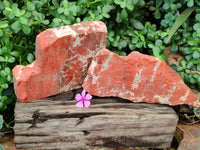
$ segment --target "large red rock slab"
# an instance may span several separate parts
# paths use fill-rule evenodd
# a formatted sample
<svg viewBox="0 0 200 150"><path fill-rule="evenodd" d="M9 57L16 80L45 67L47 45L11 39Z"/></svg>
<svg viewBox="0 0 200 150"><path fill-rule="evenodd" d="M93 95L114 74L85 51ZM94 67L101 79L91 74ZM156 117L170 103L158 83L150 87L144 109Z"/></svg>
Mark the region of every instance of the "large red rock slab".
<svg viewBox="0 0 200 150"><path fill-rule="evenodd" d="M127 56L120 56L106 49L102 49L95 55L91 64L88 70L88 74L85 79L83 84L83 88L92 95L103 97L112 96L128 99L134 102L139 102L158 103L172 105L187 104L200 107L200 104L197 97L193 93L184 83L178 73L171 68L164 62L152 56L145 55L135 51Z"/></svg>
<svg viewBox="0 0 200 150"><path fill-rule="evenodd" d="M15 92L17 97L20 102L25 102L57 94L63 92L73 90L81 87L84 78L85 78L88 67L94 55L102 48L106 47L107 29L104 23L97 21L93 21L91 22L80 23L74 25L64 26L57 28L48 29L40 33L36 38L36 60L31 64L27 66L17 65L13 70L13 75Z"/></svg>

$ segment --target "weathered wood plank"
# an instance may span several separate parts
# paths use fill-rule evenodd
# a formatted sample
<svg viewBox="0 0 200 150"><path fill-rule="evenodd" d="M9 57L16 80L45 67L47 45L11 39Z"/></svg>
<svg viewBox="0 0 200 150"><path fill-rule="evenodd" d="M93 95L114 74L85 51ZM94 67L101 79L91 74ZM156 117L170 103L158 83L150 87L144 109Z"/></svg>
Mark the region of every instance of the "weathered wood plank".
<svg viewBox="0 0 200 150"><path fill-rule="evenodd" d="M16 147L22 149L69 149L92 148L104 147L115 148L121 147L122 148L138 147L155 148L169 148L171 143L178 119L177 115L171 107L157 104L135 103L129 103L125 100L114 98L98 98L91 100L92 104L90 108L76 108L75 104L76 100L67 100L61 96L56 98L55 97L43 99L26 103L16 103L15 112L15 125L14 127Z"/></svg>

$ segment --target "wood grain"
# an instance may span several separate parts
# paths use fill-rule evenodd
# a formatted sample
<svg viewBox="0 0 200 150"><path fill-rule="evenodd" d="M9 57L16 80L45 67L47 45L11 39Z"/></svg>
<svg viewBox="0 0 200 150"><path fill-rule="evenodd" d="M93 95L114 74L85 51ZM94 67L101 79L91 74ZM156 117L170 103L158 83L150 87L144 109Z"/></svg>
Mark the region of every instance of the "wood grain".
<svg viewBox="0 0 200 150"><path fill-rule="evenodd" d="M61 95L55 99L55 97L48 98L25 103L16 102L15 111L15 124L14 128L15 136L14 140L17 148L24 149L71 149L94 148L129 148L133 147L154 148L170 148L171 143L176 127L178 121L178 117L172 108L164 105L140 103L131 103L126 100L115 98L95 98L91 100L92 104L90 108L76 108L75 104L76 100L70 100L64 99Z"/></svg>

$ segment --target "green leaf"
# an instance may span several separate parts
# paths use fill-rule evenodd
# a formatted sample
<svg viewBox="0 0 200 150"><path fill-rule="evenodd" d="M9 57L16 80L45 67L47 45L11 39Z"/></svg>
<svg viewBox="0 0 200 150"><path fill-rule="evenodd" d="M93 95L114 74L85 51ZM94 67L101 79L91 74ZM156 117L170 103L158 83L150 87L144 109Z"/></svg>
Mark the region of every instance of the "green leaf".
<svg viewBox="0 0 200 150"><path fill-rule="evenodd" d="M27 24L28 22L28 20L26 18L22 17L20 17L19 20L21 24Z"/></svg>
<svg viewBox="0 0 200 150"><path fill-rule="evenodd" d="M169 42L171 38L178 29L186 20L195 9L195 7L189 7L191 8L187 8L183 13L182 12L180 16L178 16L169 33L169 35L167 39L167 44Z"/></svg>
<svg viewBox="0 0 200 150"><path fill-rule="evenodd" d="M136 43L138 42L138 37L136 36L132 38L131 42L135 44Z"/></svg>
<svg viewBox="0 0 200 150"><path fill-rule="evenodd" d="M102 9L103 13L109 13L113 8L113 6L109 5L105 5L105 7L104 5Z"/></svg>
<svg viewBox="0 0 200 150"><path fill-rule="evenodd" d="M31 28L27 25L22 25L22 31L26 34L28 35L31 31Z"/></svg>
<svg viewBox="0 0 200 150"><path fill-rule="evenodd" d="M0 56L0 62L5 62L5 61L4 57Z"/></svg>
<svg viewBox="0 0 200 150"><path fill-rule="evenodd" d="M190 74L192 72L188 69L185 69L186 74Z"/></svg>
<svg viewBox="0 0 200 150"><path fill-rule="evenodd" d="M126 6L126 2L121 0L114 0L115 3L119 5L120 5L121 8L125 8Z"/></svg>
<svg viewBox="0 0 200 150"><path fill-rule="evenodd" d="M151 43L149 43L148 46L149 48L153 48L155 46Z"/></svg>
<svg viewBox="0 0 200 150"><path fill-rule="evenodd" d="M49 24L49 20L44 20L41 22L45 25L48 25Z"/></svg>
<svg viewBox="0 0 200 150"><path fill-rule="evenodd" d="M0 24L0 28L4 28L8 27L8 23L5 23L1 25Z"/></svg>
<svg viewBox="0 0 200 150"><path fill-rule="evenodd" d="M20 25L19 20L15 21L15 22L11 24L11 29L13 29L15 33L18 33L19 32L21 28Z"/></svg>
<svg viewBox="0 0 200 150"><path fill-rule="evenodd" d="M77 12L77 6L75 5L73 5L69 7L69 11L75 13Z"/></svg>
<svg viewBox="0 0 200 150"><path fill-rule="evenodd" d="M3 125L3 117L4 116L0 115L0 129L2 129Z"/></svg>
<svg viewBox="0 0 200 150"><path fill-rule="evenodd" d="M1 144L0 146L0 150L4 150L4 148Z"/></svg>
<svg viewBox="0 0 200 150"><path fill-rule="evenodd" d="M33 11L35 9L35 5L31 2L27 2L27 9L31 11Z"/></svg>
<svg viewBox="0 0 200 150"><path fill-rule="evenodd" d="M189 54L193 53L193 52L192 48L188 47L183 47L182 50L184 54Z"/></svg>
<svg viewBox="0 0 200 150"><path fill-rule="evenodd" d="M153 47L153 54L155 57L159 57L160 55L160 49L157 47Z"/></svg>
<svg viewBox="0 0 200 150"><path fill-rule="evenodd" d="M28 62L31 63L33 62L34 58L33 54L29 53L27 57Z"/></svg>
<svg viewBox="0 0 200 150"><path fill-rule="evenodd" d="M129 5L127 2L126 7L129 11L133 11L134 9L134 5L130 4Z"/></svg>
<svg viewBox="0 0 200 150"><path fill-rule="evenodd" d="M193 58L197 59L200 58L200 55L198 51L195 51L193 54Z"/></svg>
<svg viewBox="0 0 200 150"><path fill-rule="evenodd" d="M8 7L5 7L5 10L10 11L12 11L12 9Z"/></svg>
<svg viewBox="0 0 200 150"><path fill-rule="evenodd" d="M120 44L123 48L127 46L127 44L126 40L122 40L120 43Z"/></svg>
<svg viewBox="0 0 200 150"><path fill-rule="evenodd" d="M156 8L159 8L163 2L163 0L156 0Z"/></svg>
<svg viewBox="0 0 200 150"><path fill-rule="evenodd" d="M161 14L159 10L160 9L156 9L154 16L156 19L160 19L161 15Z"/></svg>
<svg viewBox="0 0 200 150"><path fill-rule="evenodd" d="M117 23L121 23L122 21L121 16L120 18L120 13L118 12L116 16L115 22L116 20Z"/></svg>
<svg viewBox="0 0 200 150"><path fill-rule="evenodd" d="M9 67L6 67L4 70L8 76L11 72L11 71Z"/></svg>
<svg viewBox="0 0 200 150"><path fill-rule="evenodd" d="M4 34L2 30L0 28L0 37Z"/></svg>
<svg viewBox="0 0 200 150"><path fill-rule="evenodd" d="M197 82L194 78L190 78L189 81L190 83L195 84Z"/></svg>
<svg viewBox="0 0 200 150"><path fill-rule="evenodd" d="M195 19L199 21L200 21L200 14L196 14Z"/></svg>
<svg viewBox="0 0 200 150"><path fill-rule="evenodd" d="M64 12L64 8L60 7L57 9L58 14L62 14Z"/></svg>
<svg viewBox="0 0 200 150"><path fill-rule="evenodd" d="M189 69L192 69L193 65L194 67L193 62L190 61L187 65L188 70Z"/></svg>
<svg viewBox="0 0 200 150"><path fill-rule="evenodd" d="M189 0L187 3L188 8L189 7L192 7L194 4L194 0Z"/></svg>
<svg viewBox="0 0 200 150"><path fill-rule="evenodd" d="M191 60L192 56L191 53L190 55L186 55L185 57L187 61Z"/></svg>
<svg viewBox="0 0 200 150"><path fill-rule="evenodd" d="M137 20L133 20L132 22L134 27L139 30L143 29L144 28L143 24L139 21Z"/></svg>
<svg viewBox="0 0 200 150"><path fill-rule="evenodd" d="M59 18L54 18L53 21L55 23L60 23L61 21L61 19Z"/></svg>
<svg viewBox="0 0 200 150"><path fill-rule="evenodd" d="M126 19L128 16L128 14L125 8L121 11L120 17L121 15L121 19Z"/></svg>
<svg viewBox="0 0 200 150"><path fill-rule="evenodd" d="M162 40L159 39L155 41L155 45L157 46L161 46L162 44Z"/></svg>
<svg viewBox="0 0 200 150"><path fill-rule="evenodd" d="M165 62L166 62L166 58L167 59L165 55L163 54L162 53L159 57L159 59Z"/></svg>
<svg viewBox="0 0 200 150"><path fill-rule="evenodd" d="M200 23L195 23L193 26L193 28L195 31L200 32Z"/></svg>
<svg viewBox="0 0 200 150"><path fill-rule="evenodd" d="M4 83L6 84L2 84L1 86L3 89L7 89L8 88L8 84Z"/></svg>
<svg viewBox="0 0 200 150"><path fill-rule="evenodd" d="M181 59L180 64L182 67L186 67L186 61L184 60L182 60Z"/></svg>
<svg viewBox="0 0 200 150"><path fill-rule="evenodd" d="M170 7L169 3L164 3L163 8L166 10L170 8Z"/></svg>
<svg viewBox="0 0 200 150"><path fill-rule="evenodd" d="M15 57L11 56L9 56L8 61L10 63L14 63L15 61Z"/></svg>
<svg viewBox="0 0 200 150"><path fill-rule="evenodd" d="M200 73L200 64L197 64L197 71L199 71Z"/></svg>
<svg viewBox="0 0 200 150"><path fill-rule="evenodd" d="M171 52L177 52L178 50L178 46L176 44L172 44L170 48Z"/></svg>

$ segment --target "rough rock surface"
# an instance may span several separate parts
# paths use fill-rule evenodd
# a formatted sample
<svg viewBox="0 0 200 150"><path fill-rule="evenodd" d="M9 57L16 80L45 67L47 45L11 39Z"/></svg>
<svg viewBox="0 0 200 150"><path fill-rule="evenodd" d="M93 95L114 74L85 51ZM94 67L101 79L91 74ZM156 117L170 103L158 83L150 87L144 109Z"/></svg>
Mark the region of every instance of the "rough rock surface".
<svg viewBox="0 0 200 150"><path fill-rule="evenodd" d="M139 102L158 103L172 105L187 104L200 107L200 104L197 97L193 93L184 83L178 73L171 68L164 62L154 57L146 55L140 53L135 51L127 56L120 56L106 49L101 49L94 57L92 62L88 70L88 74L85 79L83 84L83 88L92 95L101 96L99 97L114 96L119 97L130 100L134 102Z"/></svg>
<svg viewBox="0 0 200 150"><path fill-rule="evenodd" d="M57 28L48 29L40 33L36 38L36 60L31 64L27 66L18 65L13 69L14 81L15 92L17 97L20 102L25 102L57 94L65 91L69 91L75 89L80 88L85 77L88 67L91 62L93 56L102 48L106 47L107 29L104 23L97 21L93 21L72 25L59 27Z"/></svg>

